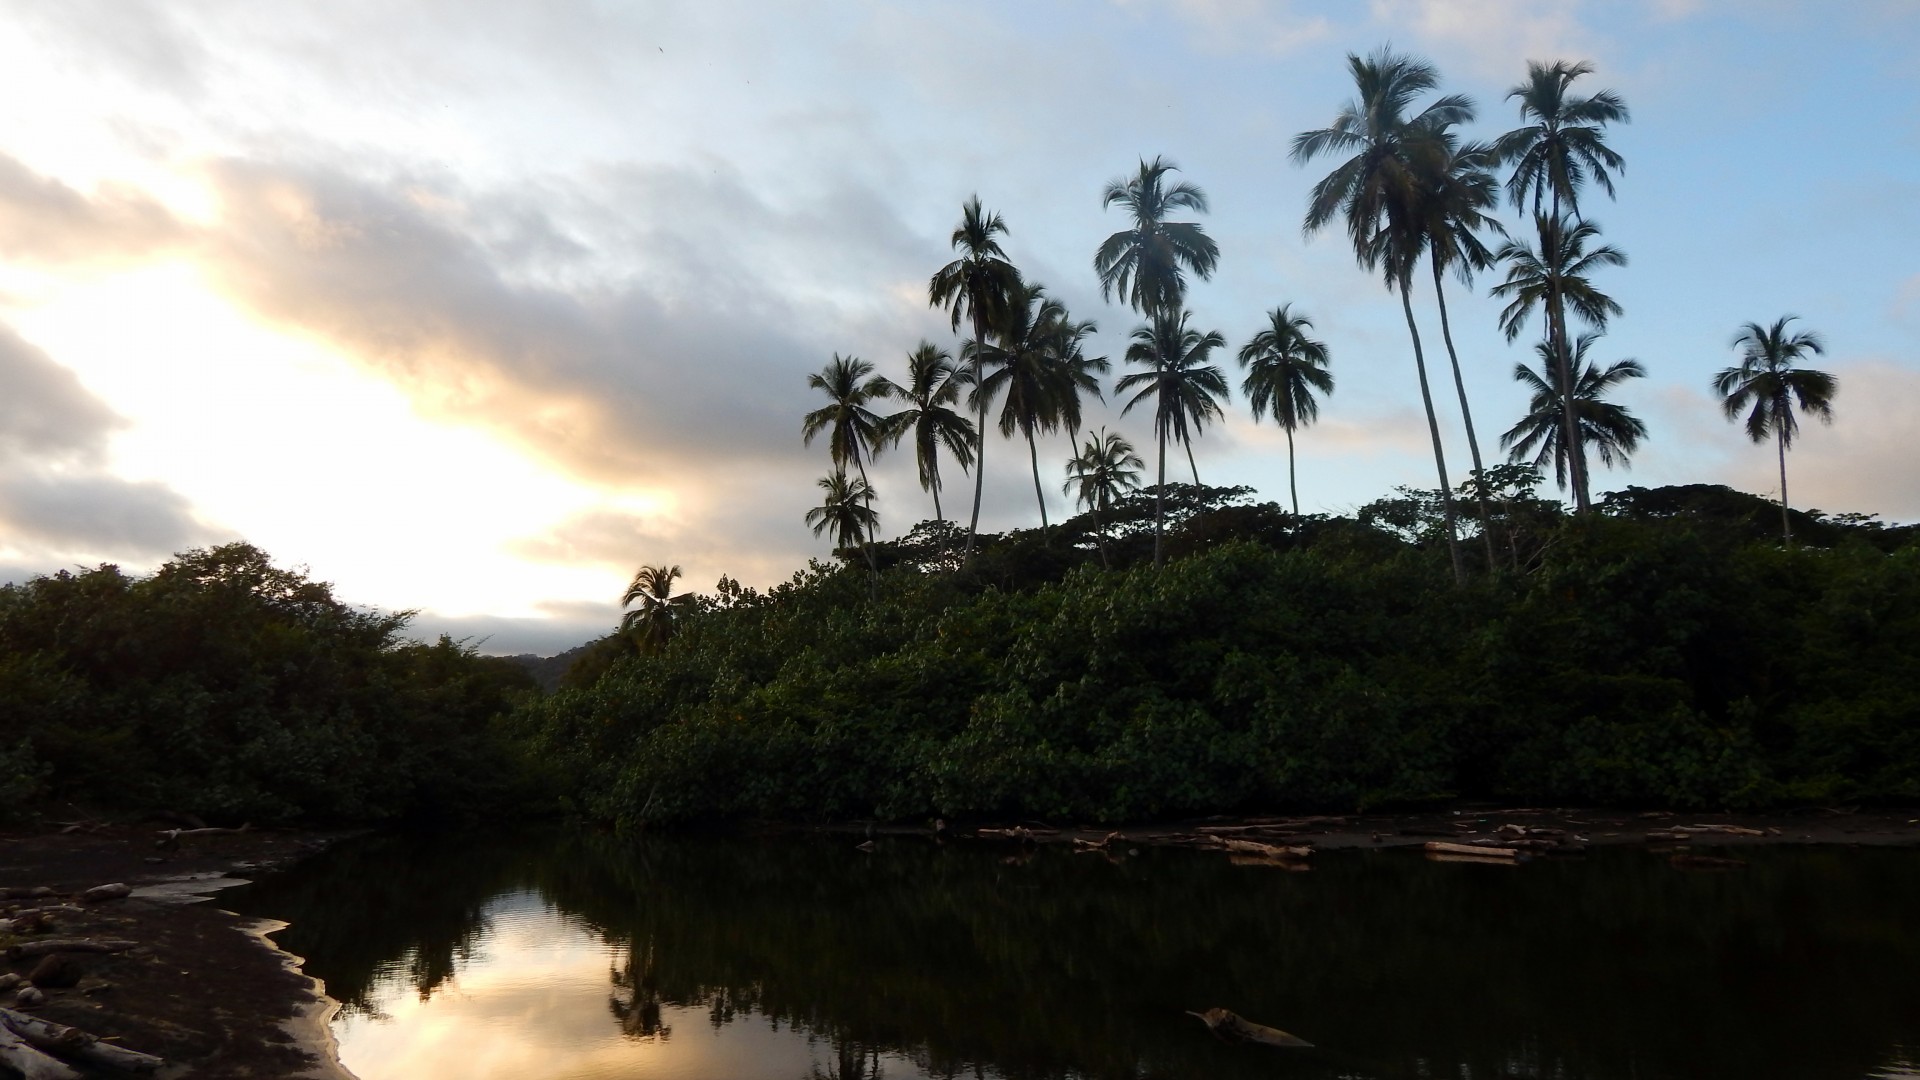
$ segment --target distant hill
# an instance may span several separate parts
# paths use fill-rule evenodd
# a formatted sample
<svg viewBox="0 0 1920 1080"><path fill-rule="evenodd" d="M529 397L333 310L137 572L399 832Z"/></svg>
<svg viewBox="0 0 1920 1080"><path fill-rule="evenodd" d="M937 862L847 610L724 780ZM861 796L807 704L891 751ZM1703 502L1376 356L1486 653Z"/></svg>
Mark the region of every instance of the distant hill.
<svg viewBox="0 0 1920 1080"><path fill-rule="evenodd" d="M519 654L503 658L519 664L529 672L548 694L558 689L562 679L573 664L592 648L597 642L588 642L552 656L544 657L533 654Z"/></svg>

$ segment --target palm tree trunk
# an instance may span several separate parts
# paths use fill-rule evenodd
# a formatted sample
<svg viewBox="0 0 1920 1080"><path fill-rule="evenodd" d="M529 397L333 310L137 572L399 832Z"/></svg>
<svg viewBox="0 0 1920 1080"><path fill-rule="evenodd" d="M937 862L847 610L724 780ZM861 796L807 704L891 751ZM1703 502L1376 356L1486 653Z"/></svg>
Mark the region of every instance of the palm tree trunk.
<svg viewBox="0 0 1920 1080"><path fill-rule="evenodd" d="M1781 430L1776 428L1776 438L1778 449L1781 486L1781 505L1785 546L1790 547L1792 542L1788 497L1784 438Z"/></svg>
<svg viewBox="0 0 1920 1080"><path fill-rule="evenodd" d="M1043 543L1050 540L1050 528L1044 496L1040 480L1037 459L1037 449L1032 430L1027 430L1026 435L1030 450L1030 459L1037 501L1039 505L1043 529Z"/></svg>
<svg viewBox="0 0 1920 1080"><path fill-rule="evenodd" d="M854 458L866 490L865 501L868 512L868 517L864 547L870 571L870 599L877 599L878 568L874 542L873 517L871 508L872 496L872 488L865 469L863 460L856 450Z"/></svg>
<svg viewBox="0 0 1920 1080"><path fill-rule="evenodd" d="M1158 433L1158 469L1155 500L1154 562L1156 569L1163 565L1162 541L1164 511L1165 470L1166 456L1166 436L1164 428Z"/></svg>
<svg viewBox="0 0 1920 1080"><path fill-rule="evenodd" d="M1292 426L1286 426L1286 430L1289 452L1289 480L1293 511L1295 518L1299 517L1299 507L1297 491L1297 478L1295 468L1295 456L1293 430Z"/></svg>
<svg viewBox="0 0 1920 1080"><path fill-rule="evenodd" d="M926 448L926 458L928 465L928 476L930 480L930 490L935 504L936 522L944 522L940 498L941 479L938 470L938 444L936 442Z"/></svg>
<svg viewBox="0 0 1920 1080"><path fill-rule="evenodd" d="M1410 303L1410 276L1403 276L1399 284L1405 318L1413 344L1420 387L1428 421L1438 473L1450 554L1456 585L1465 585L1466 577L1459 546L1453 501L1436 414L1432 401L1421 342Z"/></svg>
<svg viewBox="0 0 1920 1080"><path fill-rule="evenodd" d="M976 488L973 501L972 514L963 555L963 565L969 561L975 544L984 483L984 449L987 427L986 423L987 401L982 389L982 351L984 347L984 319L976 301L972 312L975 331L975 345L972 369L974 389L980 396L977 412L977 423L975 457Z"/></svg>
<svg viewBox="0 0 1920 1080"><path fill-rule="evenodd" d="M1199 490L1201 486L1197 471L1191 446L1191 439L1189 437L1182 440L1188 457L1196 491L1196 500L1199 496Z"/></svg>
<svg viewBox="0 0 1920 1080"><path fill-rule="evenodd" d="M1564 300L1561 292L1562 244L1557 240L1546 253L1552 284L1549 297L1549 323L1554 337L1563 414L1562 435L1568 454L1570 483L1573 489L1576 513L1584 515L1591 509L1583 445L1576 410L1571 354L1565 323ZM1565 232L1560 213L1560 191L1555 187L1552 200L1552 218L1557 232Z"/></svg>
<svg viewBox="0 0 1920 1080"><path fill-rule="evenodd" d="M1090 508L1095 526L1097 544L1101 558L1103 571L1111 569L1103 523L1100 516L1097 497Z"/></svg>
<svg viewBox="0 0 1920 1080"><path fill-rule="evenodd" d="M1470 454L1474 470L1478 512L1489 573L1493 572L1497 564L1492 536L1492 521L1485 490L1486 476L1455 347L1451 339L1449 315L1444 297L1443 278L1439 262L1430 258L1444 340L1448 352L1457 393L1469 442Z"/></svg>

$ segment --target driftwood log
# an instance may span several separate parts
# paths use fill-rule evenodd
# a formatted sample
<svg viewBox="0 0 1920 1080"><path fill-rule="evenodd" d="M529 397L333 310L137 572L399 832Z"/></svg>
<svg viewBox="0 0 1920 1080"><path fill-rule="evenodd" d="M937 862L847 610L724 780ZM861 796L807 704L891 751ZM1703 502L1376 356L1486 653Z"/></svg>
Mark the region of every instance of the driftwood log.
<svg viewBox="0 0 1920 1080"><path fill-rule="evenodd" d="M83 903L96 903L109 900L123 899L131 895L132 887L124 883L112 883L97 886L85 890L80 897Z"/></svg>
<svg viewBox="0 0 1920 1080"><path fill-rule="evenodd" d="M32 958L58 953L107 953L122 952L136 947L138 942L118 939L46 939L23 942L7 947L6 954L10 959Z"/></svg>
<svg viewBox="0 0 1920 1080"><path fill-rule="evenodd" d="M1235 1042L1248 1042L1277 1047L1294 1048L1312 1048L1313 1044L1281 1030L1248 1021L1229 1010L1217 1007L1201 1012L1188 1012L1201 1020L1216 1037Z"/></svg>
<svg viewBox="0 0 1920 1080"><path fill-rule="evenodd" d="M57 1059L42 1052L4 1025L0 1025L0 1069L8 1070L26 1080L81 1080L81 1074Z"/></svg>
<svg viewBox="0 0 1920 1080"><path fill-rule="evenodd" d="M1461 844L1438 841L1429 841L1424 846L1424 850L1429 853L1439 855L1450 855L1503 860L1513 860L1519 858L1520 849L1490 845Z"/></svg>
<svg viewBox="0 0 1920 1080"><path fill-rule="evenodd" d="M8 1032L38 1051L84 1065L139 1074L153 1073L165 1065L164 1059L124 1048L84 1031L0 1007L0 1031ZM64 1075L75 1075L69 1069Z"/></svg>

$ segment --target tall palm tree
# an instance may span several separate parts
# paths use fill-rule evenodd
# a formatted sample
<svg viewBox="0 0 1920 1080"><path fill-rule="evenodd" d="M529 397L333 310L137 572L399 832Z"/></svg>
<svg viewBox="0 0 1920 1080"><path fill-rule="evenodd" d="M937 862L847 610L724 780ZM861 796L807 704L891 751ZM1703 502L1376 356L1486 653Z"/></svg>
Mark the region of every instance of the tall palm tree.
<svg viewBox="0 0 1920 1080"><path fill-rule="evenodd" d="M1578 337L1573 358L1580 373L1575 382L1575 409L1581 436L1577 452L1583 454L1591 448L1606 467L1630 467L1630 457L1647 434L1647 427L1625 407L1605 400L1605 395L1627 380L1646 376L1645 368L1632 357L1601 368L1587 360L1587 352L1600 335L1589 332ZM1554 374L1557 358L1550 342L1534 345L1541 366L1538 372L1524 364L1516 364L1512 376L1531 392L1527 415L1501 436L1501 445L1510 450L1509 461L1530 464L1538 471L1552 458L1556 480L1563 490L1569 485L1571 472L1567 442L1562 436L1565 411Z"/></svg>
<svg viewBox="0 0 1920 1080"><path fill-rule="evenodd" d="M1788 334L1787 325L1798 317L1790 315L1776 320L1770 327L1748 322L1731 342L1742 351L1740 365L1724 369L1715 376L1713 386L1722 398L1723 412L1730 421L1746 410L1745 430L1752 442L1763 443L1771 434L1778 447L1784 540L1792 544L1786 472L1786 453L1799 430L1792 405L1797 400L1800 411L1831 425L1833 416L1831 402L1837 391L1837 381L1832 374L1796 366L1810 355L1824 355L1824 341L1813 331Z"/></svg>
<svg viewBox="0 0 1920 1080"><path fill-rule="evenodd" d="M1165 220L1174 211L1208 212L1207 196L1198 186L1185 181L1169 184L1166 175L1179 169L1158 155L1151 162L1141 159L1137 174L1111 181L1103 192L1102 209L1121 203L1133 218L1131 227L1111 234L1096 251L1093 265L1100 279L1103 299L1111 299L1116 290L1127 304L1144 315L1178 311L1183 306L1189 270L1203 281L1210 278L1218 264L1219 248L1197 223Z"/></svg>
<svg viewBox="0 0 1920 1080"><path fill-rule="evenodd" d="M1563 412L1561 438L1573 451L1569 456L1570 480L1577 510L1584 511L1592 506L1584 455L1579 449L1581 434L1566 319L1569 309L1596 331L1604 330L1610 318L1622 312L1619 304L1593 286L1588 274L1604 266L1625 266L1625 254L1606 244L1588 250L1588 243L1599 235L1599 227L1589 220L1576 222L1536 214L1537 248L1510 239L1495 256L1508 266L1506 280L1492 288L1493 295L1510 298L1499 319L1509 342L1517 338L1536 307L1545 309L1548 342L1556 358L1552 373L1559 388Z"/></svg>
<svg viewBox="0 0 1920 1080"><path fill-rule="evenodd" d="M863 550L871 568L877 573L877 566L870 546L861 541L877 527L878 517L871 507L872 490L864 479L848 477L843 470L837 470L816 482L824 493L821 504L806 511L805 520L816 537L831 529L837 550L845 550L857 547Z"/></svg>
<svg viewBox="0 0 1920 1080"><path fill-rule="evenodd" d="M1420 201L1421 158L1430 153L1433 138L1473 116L1472 103L1462 95L1443 95L1416 113L1409 114L1421 97L1438 86L1438 74L1429 63L1381 49L1365 59L1350 53L1347 61L1358 95L1342 107L1329 127L1299 133L1292 143L1292 157L1303 165L1322 155L1350 155L1313 187L1302 228L1310 235L1338 217L1343 218L1357 259L1365 268L1382 270L1389 286L1399 292L1410 336L1439 477L1450 552L1456 580L1464 581L1452 495L1439 428L1426 373L1424 354L1410 300L1412 271L1426 246L1423 218L1413 211Z"/></svg>
<svg viewBox="0 0 1920 1080"><path fill-rule="evenodd" d="M1074 495L1076 504L1087 508L1093 517L1103 568L1110 568L1102 514L1127 492L1138 488L1140 471L1144 465L1131 443L1117 433L1110 433L1104 427L1089 435L1080 450L1069 459L1063 493Z"/></svg>
<svg viewBox="0 0 1920 1080"><path fill-rule="evenodd" d="M1008 260L996 237L1009 231L999 215L985 212L976 194L963 205L963 218L950 237L950 244L961 255L933 275L929 283L929 306L946 308L951 313L952 327L957 333L963 316L972 319L974 343L986 343L990 329L1000 326L1021 295L1021 274ZM984 438L987 400L979 400L976 418L975 485L972 514L962 558L969 558L975 544L984 482ZM976 386L982 381L981 357L977 349L973 353L972 378Z"/></svg>
<svg viewBox="0 0 1920 1080"><path fill-rule="evenodd" d="M1479 236L1485 231L1505 236L1502 225L1489 213L1498 203L1498 185L1490 169L1495 160L1489 147L1478 143L1460 146L1451 132L1442 130L1423 142L1413 214L1421 219L1420 231L1424 234L1442 330L1476 477L1485 471L1458 355L1452 337L1444 287L1445 272L1451 269L1463 285L1470 285L1473 273L1493 266L1493 255ZM1484 483L1474 485L1483 541L1490 566L1494 565L1491 516Z"/></svg>
<svg viewBox="0 0 1920 1080"><path fill-rule="evenodd" d="M672 636L677 618L692 608L692 594L673 596L673 584L683 574L680 566L640 566L622 597L621 605L624 609L637 601L641 605L623 616L619 631L635 644L636 649L643 653L657 652L665 646Z"/></svg>
<svg viewBox="0 0 1920 1080"><path fill-rule="evenodd" d="M1327 369L1330 355L1325 344L1307 335L1313 324L1306 316L1294 314L1287 303L1268 313L1269 323L1239 350L1238 361L1247 373L1240 388L1249 400L1256 422L1268 414L1285 430L1289 452L1289 481L1294 515L1299 515L1294 447L1294 431L1317 420L1319 406L1314 394L1328 395L1333 391L1334 378Z"/></svg>
<svg viewBox="0 0 1920 1080"><path fill-rule="evenodd" d="M1115 386L1118 393L1139 389L1123 408L1123 416L1150 398L1154 403L1154 428L1159 448L1155 500L1155 566L1162 565L1166 447L1169 436L1177 439L1185 445L1198 489L1199 481L1192 453L1192 437L1208 419L1221 416L1220 400L1228 397L1228 383L1220 368L1207 362L1213 349L1225 347L1225 340L1218 331L1203 332L1187 327L1190 312L1163 312L1135 330L1125 360L1149 369L1124 376Z"/></svg>
<svg viewBox="0 0 1920 1080"><path fill-rule="evenodd" d="M1584 220L1579 207L1580 189L1589 177L1613 197L1613 173L1624 170L1624 159L1605 144L1605 129L1610 123L1630 121L1630 114L1621 96L1607 89L1584 98L1570 93L1572 83L1595 70L1590 63L1557 61L1550 64L1529 61L1527 80L1510 89L1507 100L1518 100L1523 126L1501 136L1494 144L1493 155L1513 169L1506 186L1515 209L1525 210L1530 199L1536 220L1541 216L1543 202L1550 203L1546 220L1562 222L1563 210L1577 220ZM1563 436L1573 442L1579 438L1579 428L1573 413L1573 357L1559 300L1549 299L1550 340L1556 352L1555 372L1567 413L1563 418ZM1572 455L1576 509L1584 513L1592 508L1582 454ZM1543 245L1552 270L1560 249Z"/></svg>
<svg viewBox="0 0 1920 1080"><path fill-rule="evenodd" d="M1020 431L1028 443L1035 491L1045 532L1049 525L1037 460L1037 435L1061 427L1064 402L1070 390L1077 393L1064 362L1065 328L1072 324L1063 304L1046 295L1044 285L1034 283L1023 286L1022 301L1011 310L1000 334L1000 344L983 349L984 364L993 370L970 391L970 400L978 406L996 399L1003 401L997 427L1006 439Z"/></svg>
<svg viewBox="0 0 1920 1080"><path fill-rule="evenodd" d="M830 460L842 471L849 462L857 469L868 500L873 494L865 468L865 459L877 455L890 436L889 420L870 409L871 404L890 396L892 383L874 373L874 365L858 358L836 354L819 374L808 375L808 386L826 393L830 404L807 414L803 419L803 443L809 445L821 432L827 432ZM869 533L867 539L870 546L874 537Z"/></svg>
<svg viewBox="0 0 1920 1080"><path fill-rule="evenodd" d="M893 445L911 436L914 445L920 484L933 495L937 521L944 521L940 498L942 485L938 460L940 446L944 444L964 472L972 466L977 433L971 421L950 407L958 403L961 381L950 354L924 340L908 357L909 378L905 385L888 382L888 394L909 404L907 408L886 417L886 426Z"/></svg>

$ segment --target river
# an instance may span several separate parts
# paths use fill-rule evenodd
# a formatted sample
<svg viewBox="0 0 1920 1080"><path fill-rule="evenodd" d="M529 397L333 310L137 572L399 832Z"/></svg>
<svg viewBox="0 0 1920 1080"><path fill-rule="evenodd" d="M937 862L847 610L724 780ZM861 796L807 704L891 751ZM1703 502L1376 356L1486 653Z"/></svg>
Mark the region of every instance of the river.
<svg viewBox="0 0 1920 1080"><path fill-rule="evenodd" d="M1920 1078L1920 849L1742 848L1745 870L1685 871L1636 846L1513 867L1432 863L1413 850L1323 852L1308 873L1232 865L1223 854L1153 847L1115 856L885 837L867 854L846 837L665 836L630 843L588 833L379 837L346 844L269 881L221 894L222 905L291 924L276 937L344 1006L335 1024L343 1062L363 1080L813 1080L1250 1077L1643 1080ZM1222 1007L1314 1042L1310 1051L1221 1043L1187 1012Z"/></svg>

